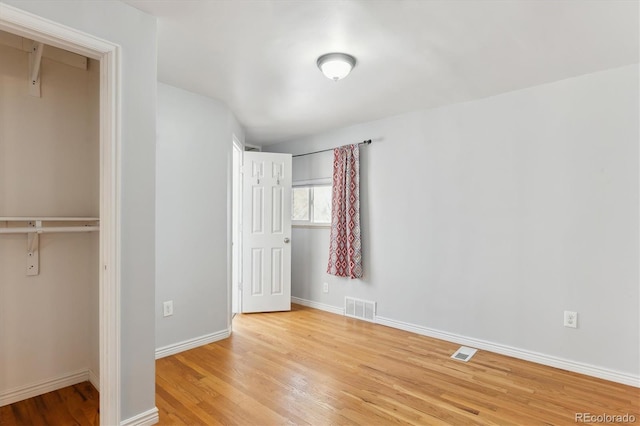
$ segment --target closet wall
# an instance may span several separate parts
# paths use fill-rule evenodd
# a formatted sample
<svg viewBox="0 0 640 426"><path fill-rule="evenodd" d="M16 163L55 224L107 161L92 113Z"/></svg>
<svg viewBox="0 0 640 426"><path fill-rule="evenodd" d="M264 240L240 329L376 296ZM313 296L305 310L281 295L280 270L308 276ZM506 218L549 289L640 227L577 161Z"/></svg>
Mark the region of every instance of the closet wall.
<svg viewBox="0 0 640 426"><path fill-rule="evenodd" d="M99 63L90 60L87 71L42 58L41 70L41 97L31 97L28 92L28 53L0 44L0 216L99 216ZM89 372L96 382L99 376L98 277L99 233L60 233L40 235L40 275L26 277L25 268L27 234L0 234L0 406L16 393L53 380L68 380ZM0 222L0 227L8 226L7 222Z"/></svg>

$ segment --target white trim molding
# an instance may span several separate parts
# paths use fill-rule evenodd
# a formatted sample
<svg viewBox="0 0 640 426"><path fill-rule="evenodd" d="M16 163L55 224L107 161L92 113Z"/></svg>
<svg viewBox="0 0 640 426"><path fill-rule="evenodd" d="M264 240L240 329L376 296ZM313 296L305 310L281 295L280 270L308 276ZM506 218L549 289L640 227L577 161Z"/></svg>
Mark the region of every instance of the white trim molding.
<svg viewBox="0 0 640 426"><path fill-rule="evenodd" d="M291 302L297 304L317 309L332 313L339 315L344 315L344 308L338 308L331 305L305 299L295 297L291 297Z"/></svg>
<svg viewBox="0 0 640 426"><path fill-rule="evenodd" d="M173 344L157 348L155 352L155 358L158 359L173 355L185 351L209 344L221 340L228 338L231 334L231 330L229 327L228 329L205 335Z"/></svg>
<svg viewBox="0 0 640 426"><path fill-rule="evenodd" d="M68 373L60 376L16 388L0 393L0 407L4 406L30 398L80 383L88 381L90 376L88 370L82 370L74 372Z"/></svg>
<svg viewBox="0 0 640 426"><path fill-rule="evenodd" d="M100 306L99 310L100 338L100 420L102 425L116 425L120 423L120 336L121 332L120 319L120 209L119 202L121 182L120 171L120 145L121 141L120 116L121 110L120 91L120 46L107 41L9 5L0 2L0 29L39 42L95 59L100 61L100 227L100 260L99 265Z"/></svg>
<svg viewBox="0 0 640 426"><path fill-rule="evenodd" d="M120 95L120 48L114 45L112 51L104 54L100 62L100 135L101 157L101 189L100 212L101 221L100 248L100 267L101 271L100 288L100 382L101 386L100 393L101 424L107 425L118 424L121 418L120 384L121 370L121 269L121 225L120 209L121 177L120 166L121 162Z"/></svg>
<svg viewBox="0 0 640 426"><path fill-rule="evenodd" d="M155 406L154 408L122 421L119 426L150 426L158 423L159 419L159 411Z"/></svg>
<svg viewBox="0 0 640 426"><path fill-rule="evenodd" d="M4 3L0 3L0 29L24 37L84 56L98 60L102 59L103 54L113 51L113 44L107 41L31 13Z"/></svg>
<svg viewBox="0 0 640 426"><path fill-rule="evenodd" d="M99 393L100 389L99 374L96 374L92 369L88 369L88 380L93 386Z"/></svg>
<svg viewBox="0 0 640 426"><path fill-rule="evenodd" d="M313 186L332 185L333 179L332 177L326 177L322 178L318 178L305 180L301 180L293 181L292 184L293 187L298 186Z"/></svg>
<svg viewBox="0 0 640 426"><path fill-rule="evenodd" d="M640 376L637 376L587 364L509 346L433 329L380 316L376 316L375 323L425 336L476 348L536 363L586 375L640 388Z"/></svg>

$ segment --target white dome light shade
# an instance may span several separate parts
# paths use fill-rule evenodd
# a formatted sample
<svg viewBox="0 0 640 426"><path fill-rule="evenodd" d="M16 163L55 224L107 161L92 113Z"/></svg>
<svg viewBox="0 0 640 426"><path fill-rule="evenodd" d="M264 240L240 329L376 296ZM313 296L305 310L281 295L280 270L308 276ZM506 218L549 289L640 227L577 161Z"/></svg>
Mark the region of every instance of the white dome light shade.
<svg viewBox="0 0 640 426"><path fill-rule="evenodd" d="M356 60L353 56L343 53L329 53L319 57L316 64L326 77L335 81L342 79L348 75L356 64Z"/></svg>

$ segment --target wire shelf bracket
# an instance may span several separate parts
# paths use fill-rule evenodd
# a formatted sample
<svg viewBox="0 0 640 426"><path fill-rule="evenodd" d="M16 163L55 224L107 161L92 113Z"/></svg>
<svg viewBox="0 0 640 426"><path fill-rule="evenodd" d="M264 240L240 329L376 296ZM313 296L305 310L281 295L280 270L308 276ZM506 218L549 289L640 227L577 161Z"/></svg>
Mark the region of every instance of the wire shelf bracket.
<svg viewBox="0 0 640 426"><path fill-rule="evenodd" d="M99 222L99 218L83 217L70 217L66 218L46 217L29 218L23 217L0 217L0 222L26 222L26 227L0 227L0 234L14 234L27 233L26 268L26 276L35 276L39 275L39 235L45 233L94 232L100 230ZM43 226L44 221L49 222L87 222L83 225L61 226Z"/></svg>

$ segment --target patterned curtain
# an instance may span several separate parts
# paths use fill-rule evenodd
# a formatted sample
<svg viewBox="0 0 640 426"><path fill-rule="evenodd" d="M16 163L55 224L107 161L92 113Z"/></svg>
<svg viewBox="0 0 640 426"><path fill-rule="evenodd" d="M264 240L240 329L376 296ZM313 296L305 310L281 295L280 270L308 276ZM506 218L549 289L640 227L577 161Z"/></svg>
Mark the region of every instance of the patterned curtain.
<svg viewBox="0 0 640 426"><path fill-rule="evenodd" d="M327 272L333 275L352 278L362 278L362 260L360 226L359 173L359 144L353 144L334 149L333 179L332 192L332 212L331 235Z"/></svg>

